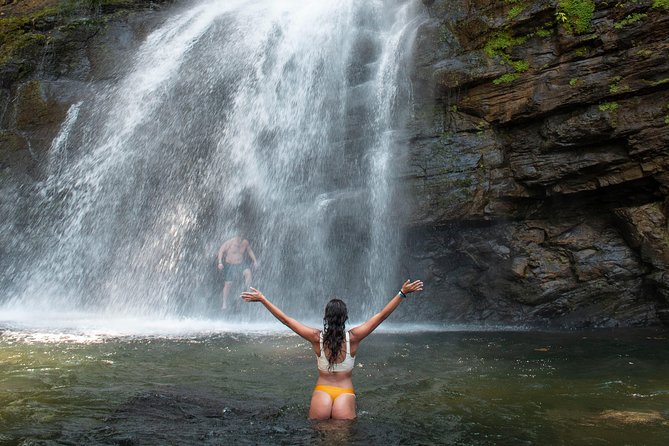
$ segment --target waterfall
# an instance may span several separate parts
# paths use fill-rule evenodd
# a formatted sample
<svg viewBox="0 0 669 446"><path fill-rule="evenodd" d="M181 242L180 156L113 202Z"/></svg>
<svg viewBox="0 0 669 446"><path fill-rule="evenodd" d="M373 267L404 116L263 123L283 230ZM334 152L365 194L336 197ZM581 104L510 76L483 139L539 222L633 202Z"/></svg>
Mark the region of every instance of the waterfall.
<svg viewBox="0 0 669 446"><path fill-rule="evenodd" d="M390 212L397 157L403 153L403 113L409 108L410 92L407 69L414 33L422 18L419 2L407 0L339 0L311 2L260 0L252 1L200 1L179 12L146 38L123 79L98 91L91 100L73 105L50 151L48 172L27 212L30 223L17 234L1 283L8 283L3 307L148 317L217 316L222 283L213 261L220 243L241 232L248 239L260 262L252 282L292 315L318 320L325 302L335 296L343 298L363 316L377 310L402 281L397 272L399 229ZM242 305L231 318L251 320L266 316L256 305Z"/></svg>
<svg viewBox="0 0 669 446"><path fill-rule="evenodd" d="M77 102L70 107L68 111L64 122L58 134L52 143L48 153L48 170L51 178L56 178L60 172L67 168L68 161L67 156L67 147L70 134L77 120L82 102Z"/></svg>

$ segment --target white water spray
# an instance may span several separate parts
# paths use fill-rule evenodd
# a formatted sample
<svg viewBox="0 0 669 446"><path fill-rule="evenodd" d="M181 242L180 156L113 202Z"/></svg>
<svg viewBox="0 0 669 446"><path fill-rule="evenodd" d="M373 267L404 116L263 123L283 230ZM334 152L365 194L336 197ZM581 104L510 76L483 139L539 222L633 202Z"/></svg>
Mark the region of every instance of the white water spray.
<svg viewBox="0 0 669 446"><path fill-rule="evenodd" d="M130 72L119 84L97 94L94 100L74 105L51 149L50 175L43 183L39 203L33 205L34 223L18 236L10 276L3 279L13 285L4 305L15 310L48 309L124 316L155 317L216 316L221 285L212 261L218 245L235 233L243 230L261 261L253 282L293 315L314 318L333 294L345 299L362 314L376 309L401 279L396 275L397 229L388 217L392 197L393 159L401 150L402 112L408 105L410 89L404 69L421 15L418 1L321 1L311 2L260 0L228 2L202 1L173 18L149 36L137 54ZM257 308L249 305L237 309L236 320L258 319Z"/></svg>

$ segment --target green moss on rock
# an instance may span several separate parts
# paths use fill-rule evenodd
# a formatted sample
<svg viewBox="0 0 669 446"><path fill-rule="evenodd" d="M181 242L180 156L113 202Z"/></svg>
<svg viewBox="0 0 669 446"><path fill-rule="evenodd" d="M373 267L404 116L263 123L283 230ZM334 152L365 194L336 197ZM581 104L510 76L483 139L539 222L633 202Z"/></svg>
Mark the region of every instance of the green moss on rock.
<svg viewBox="0 0 669 446"><path fill-rule="evenodd" d="M620 76L616 76L610 80L613 82L609 85L609 92L612 94L623 93L621 92L629 91L629 86L620 84L621 78Z"/></svg>
<svg viewBox="0 0 669 446"><path fill-rule="evenodd" d="M654 0L653 3L653 8L660 8L669 9L669 0Z"/></svg>
<svg viewBox="0 0 669 446"><path fill-rule="evenodd" d="M13 58L22 55L24 51L37 46L41 46L45 44L47 40L47 35L41 30L49 29L52 23L56 23L61 8L55 7L47 7L35 13L26 15L3 18L0 19L0 64L5 64Z"/></svg>
<svg viewBox="0 0 669 446"><path fill-rule="evenodd" d="M616 102L608 102L599 105L598 107L599 111L603 112L608 114L608 119L610 123L613 127L616 127L618 123L618 115L617 113L620 105Z"/></svg>
<svg viewBox="0 0 669 446"><path fill-rule="evenodd" d="M509 57L508 53L515 46L523 44L528 39L525 37L512 37L508 32L501 32L496 34L485 44L484 49L485 53L491 58L497 56L501 57L504 59Z"/></svg>
<svg viewBox="0 0 669 446"><path fill-rule="evenodd" d="M510 67L511 65L517 73L521 73L527 71L529 68L529 62L524 60L518 60L514 61L513 60L509 61L509 63Z"/></svg>
<svg viewBox="0 0 669 446"><path fill-rule="evenodd" d="M510 83L514 81L520 77L520 73L507 73L493 80L493 84L498 85L508 83Z"/></svg>
<svg viewBox="0 0 669 446"><path fill-rule="evenodd" d="M591 22L595 9L595 5L593 1L589 0L560 0L558 3L558 14L563 14L566 19L561 21L561 24L570 32L576 34L581 34L589 31Z"/></svg>
<svg viewBox="0 0 669 446"><path fill-rule="evenodd" d="M609 102L601 104L598 107L599 110L603 112L616 112L619 106L616 102Z"/></svg>
<svg viewBox="0 0 669 446"><path fill-rule="evenodd" d="M34 48L41 47L47 42L48 38L44 34L17 31L13 39L0 47L0 65L5 64L15 57L23 55L26 52Z"/></svg>
<svg viewBox="0 0 669 446"><path fill-rule="evenodd" d="M589 48L587 47L579 47L574 50L574 55L577 57L584 57L588 54L589 50Z"/></svg>
<svg viewBox="0 0 669 446"><path fill-rule="evenodd" d="M541 28L535 32L535 35L539 37L544 38L550 37L553 33L553 29Z"/></svg>
<svg viewBox="0 0 669 446"><path fill-rule="evenodd" d="M614 28L619 30L625 27L626 26L633 24L641 20L646 17L647 17L647 14L639 13L634 13L636 14L631 14L629 15L624 19L618 22L614 23Z"/></svg>
<svg viewBox="0 0 669 446"><path fill-rule="evenodd" d="M518 16L525 8L523 5L514 5L509 11L508 15L509 19L512 19Z"/></svg>
<svg viewBox="0 0 669 446"><path fill-rule="evenodd" d="M513 60L510 55L510 52L515 46L524 44L528 38L527 36L515 37L506 32L501 32L496 34L488 41L484 47L485 52L490 58L499 57L502 64L508 65L514 69L514 72L505 74L494 80L493 83L497 85L503 83L511 82L519 77L521 72L522 73L529 69L529 62L522 60Z"/></svg>
<svg viewBox="0 0 669 446"><path fill-rule="evenodd" d="M0 67L9 64L14 64L20 66L20 71L24 74L29 73L34 67L35 51L42 49L51 38L57 39L60 33L78 32L82 28L88 32L94 32L106 23L110 18L142 3L137 0L62 0L36 11L25 7L17 6L13 16L0 18ZM21 15L20 11L31 11Z"/></svg>

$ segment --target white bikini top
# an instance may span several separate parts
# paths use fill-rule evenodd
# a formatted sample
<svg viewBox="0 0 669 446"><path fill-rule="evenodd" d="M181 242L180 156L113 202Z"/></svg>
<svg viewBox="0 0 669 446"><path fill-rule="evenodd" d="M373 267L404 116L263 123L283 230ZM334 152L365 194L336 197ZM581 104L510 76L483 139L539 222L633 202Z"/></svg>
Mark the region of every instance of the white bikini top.
<svg viewBox="0 0 669 446"><path fill-rule="evenodd" d="M346 339L346 355L344 359L341 363L337 363L333 365L332 369L329 369L329 362L324 351L323 342L323 334L321 331L320 336L320 348L321 354L317 358L317 365L319 370L325 372L348 372L353 370L355 362L355 357L351 356L350 351L350 343L349 332L346 332L345 341Z"/></svg>

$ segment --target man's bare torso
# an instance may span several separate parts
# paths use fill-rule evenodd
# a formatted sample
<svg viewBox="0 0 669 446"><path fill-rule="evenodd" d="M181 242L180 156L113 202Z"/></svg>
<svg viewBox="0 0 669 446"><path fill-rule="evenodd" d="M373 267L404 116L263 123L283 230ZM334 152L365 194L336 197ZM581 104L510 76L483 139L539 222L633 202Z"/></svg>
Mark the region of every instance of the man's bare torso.
<svg viewBox="0 0 669 446"><path fill-rule="evenodd" d="M225 262L229 264L238 264L243 262L249 246L249 242L241 237L234 237L224 243L225 251Z"/></svg>

